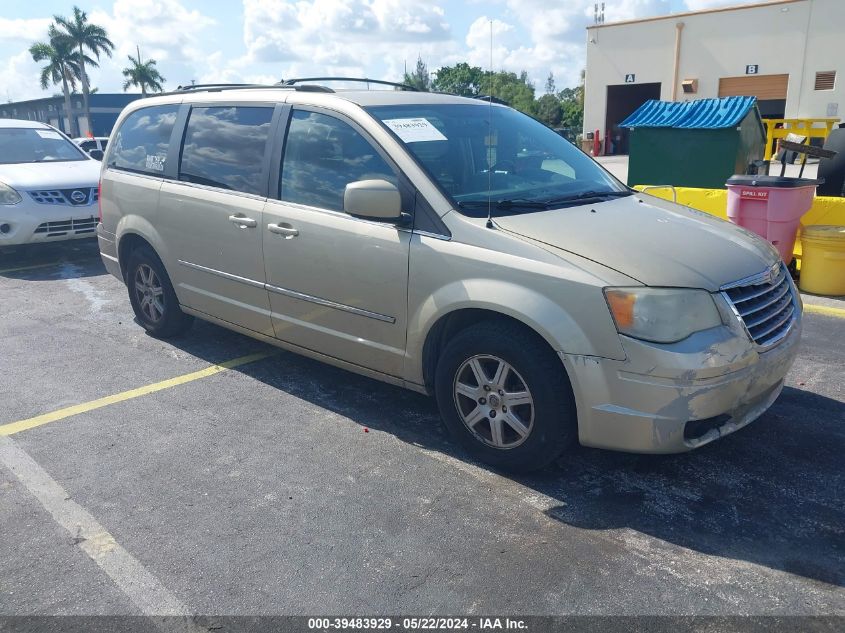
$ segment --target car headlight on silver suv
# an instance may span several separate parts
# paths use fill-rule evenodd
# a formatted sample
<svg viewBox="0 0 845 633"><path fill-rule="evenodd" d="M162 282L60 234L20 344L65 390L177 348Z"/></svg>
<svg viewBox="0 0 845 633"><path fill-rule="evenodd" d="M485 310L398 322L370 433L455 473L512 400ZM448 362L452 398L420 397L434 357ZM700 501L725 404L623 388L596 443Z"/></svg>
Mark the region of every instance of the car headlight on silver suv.
<svg viewBox="0 0 845 633"><path fill-rule="evenodd" d="M605 296L617 329L620 333L639 339L661 343L671 343L680 341L697 332L721 325L722 320L712 297L707 291L701 290L666 288L605 288Z"/></svg>
<svg viewBox="0 0 845 633"><path fill-rule="evenodd" d="M19 203L22 199L19 193L14 189L4 183L0 182L0 204L5 205L13 205Z"/></svg>

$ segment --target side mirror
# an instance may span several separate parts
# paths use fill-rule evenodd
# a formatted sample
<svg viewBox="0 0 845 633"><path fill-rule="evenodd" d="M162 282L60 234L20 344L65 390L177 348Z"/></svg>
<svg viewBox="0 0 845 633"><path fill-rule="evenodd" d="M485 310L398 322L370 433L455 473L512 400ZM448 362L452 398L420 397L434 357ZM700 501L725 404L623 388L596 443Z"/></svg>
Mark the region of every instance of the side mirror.
<svg viewBox="0 0 845 633"><path fill-rule="evenodd" d="M90 156L96 160L101 161L102 161L103 157L104 157L104 153L102 150L98 149L93 149L88 152Z"/></svg>
<svg viewBox="0 0 845 633"><path fill-rule="evenodd" d="M351 215L386 220L397 219L401 218L401 196L396 186L384 180L377 179L375 180L363 180L350 183L346 185L344 193L344 211Z"/></svg>

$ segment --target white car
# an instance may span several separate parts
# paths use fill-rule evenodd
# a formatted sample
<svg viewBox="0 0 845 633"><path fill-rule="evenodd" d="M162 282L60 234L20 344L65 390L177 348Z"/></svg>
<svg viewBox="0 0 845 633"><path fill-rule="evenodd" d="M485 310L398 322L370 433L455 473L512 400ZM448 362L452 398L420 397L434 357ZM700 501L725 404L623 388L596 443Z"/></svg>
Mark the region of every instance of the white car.
<svg viewBox="0 0 845 633"><path fill-rule="evenodd" d="M90 154L94 151L98 151L99 149L100 154L92 154L97 160L101 160L102 156L106 149L109 137L78 137L72 139L74 143L86 152Z"/></svg>
<svg viewBox="0 0 845 633"><path fill-rule="evenodd" d="M0 247L40 242L91 237L95 235L98 221L98 187L100 164L55 128L40 122L9 119L0 119Z"/></svg>

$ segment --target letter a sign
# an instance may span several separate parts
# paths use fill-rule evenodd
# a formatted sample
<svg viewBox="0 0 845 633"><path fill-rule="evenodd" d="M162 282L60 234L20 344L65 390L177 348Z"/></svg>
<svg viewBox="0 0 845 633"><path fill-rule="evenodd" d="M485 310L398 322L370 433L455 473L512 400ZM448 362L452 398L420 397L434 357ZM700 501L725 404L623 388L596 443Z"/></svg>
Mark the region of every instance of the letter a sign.
<svg viewBox="0 0 845 633"><path fill-rule="evenodd" d="M635 83L635 74L631 73L632 74L626 74L625 77L625 83Z"/></svg>

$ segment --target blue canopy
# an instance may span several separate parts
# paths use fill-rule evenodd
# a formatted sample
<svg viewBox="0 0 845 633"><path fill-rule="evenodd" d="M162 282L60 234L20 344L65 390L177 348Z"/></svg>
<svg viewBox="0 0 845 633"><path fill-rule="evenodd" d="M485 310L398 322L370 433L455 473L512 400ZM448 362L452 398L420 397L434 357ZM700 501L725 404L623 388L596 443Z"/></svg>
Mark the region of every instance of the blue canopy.
<svg viewBox="0 0 845 633"><path fill-rule="evenodd" d="M670 102L655 100L647 101L621 123L621 127L679 128L690 129L715 129L736 127L756 105L756 96L734 96L715 99L703 99L685 102Z"/></svg>

